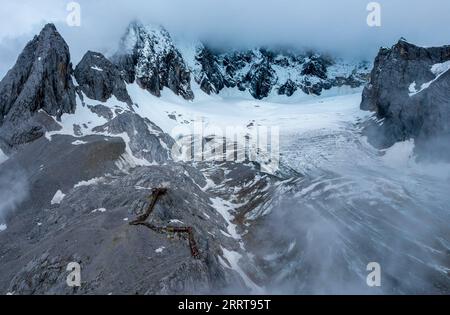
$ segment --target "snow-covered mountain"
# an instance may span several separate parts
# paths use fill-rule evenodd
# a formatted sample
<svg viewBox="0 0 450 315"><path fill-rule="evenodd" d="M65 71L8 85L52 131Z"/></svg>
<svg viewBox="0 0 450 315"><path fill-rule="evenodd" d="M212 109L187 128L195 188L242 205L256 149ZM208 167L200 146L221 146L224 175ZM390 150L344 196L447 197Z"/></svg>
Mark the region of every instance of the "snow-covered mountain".
<svg viewBox="0 0 450 315"><path fill-rule="evenodd" d="M367 82L370 64L364 61L351 63L314 53L292 53L260 48L246 51L216 52L199 42L195 43L174 43L168 32L163 27L145 26L135 21L129 27L121 42L119 50L112 59L122 72L127 82L132 83L135 79L140 86L148 90L153 94L159 96L162 89L167 87L177 94L182 96L186 99L194 99L191 86L194 80L206 94L219 93L225 88L233 88L249 92L255 99L262 99L273 93L291 96L297 91L307 94L319 95L325 90L329 90L334 87L348 86L354 88L361 87Z"/></svg>
<svg viewBox="0 0 450 315"><path fill-rule="evenodd" d="M58 119L65 113L73 113L76 107L75 98L75 89L72 79L72 67L70 57L69 48L57 31L54 25L49 24L31 41L27 45L19 57L16 64L7 74L0 84L0 132L2 136L0 142L0 147L7 151L12 147L33 141L43 136L45 132L55 127L53 123L40 114L42 110Z"/></svg>
<svg viewBox="0 0 450 315"><path fill-rule="evenodd" d="M352 88L360 87L366 83L369 64L364 62L356 64L349 64L341 60L336 60L314 53L296 54L272 51L265 49L256 49L242 52L222 53L214 53L206 47L200 46L197 50L195 56L195 63L192 67L195 80L205 93L219 93L224 87L237 88L241 91L248 91L255 99L262 99L272 94L291 96L298 91L305 94L321 95L323 91L336 87L348 86Z"/></svg>
<svg viewBox="0 0 450 315"><path fill-rule="evenodd" d="M418 167L412 156L411 142L397 144L388 150L381 151L369 145L360 130L372 114L360 110L361 91L370 70L367 63L338 60L316 53L294 53L257 49L247 51L217 52L200 43L175 43L165 29L132 22L127 30L115 55L108 57L90 50L73 70L68 46L53 25L48 25L27 46L15 65L0 84L0 293L25 294L75 294L310 293L449 293L450 284L448 259L449 243L448 181L450 170L445 165L436 172L433 166ZM179 134L185 140L198 121L208 127L241 129L247 140L257 128L281 127L279 169L270 173L266 172L264 152L256 152L253 160L247 156L241 161L179 159L175 149ZM366 285L367 262L379 261L383 267L383 287L374 289ZM66 266L71 262L81 263L83 285L76 290L66 285ZM205 134L201 140L202 146L209 147L222 137ZM166 188L151 210L153 188ZM383 83L377 66L372 73L371 84ZM369 98L381 108L382 92Z"/></svg>
<svg viewBox="0 0 450 315"><path fill-rule="evenodd" d="M128 28L126 33L123 38L118 53L112 58L122 72L123 76L128 83L132 83L135 81L143 88L155 95L160 97L160 91L165 87L171 89L175 94L180 95L186 99L192 99L194 96L191 90L190 83L190 73L181 55L174 45L168 32L163 27L147 27L137 22L132 22Z"/></svg>

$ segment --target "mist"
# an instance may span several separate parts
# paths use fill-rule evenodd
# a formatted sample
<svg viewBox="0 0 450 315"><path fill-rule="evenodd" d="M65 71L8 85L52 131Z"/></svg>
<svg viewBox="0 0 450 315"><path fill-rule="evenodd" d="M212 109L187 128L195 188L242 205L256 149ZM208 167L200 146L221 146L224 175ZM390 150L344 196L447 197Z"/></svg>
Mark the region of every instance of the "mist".
<svg viewBox="0 0 450 315"><path fill-rule="evenodd" d="M29 193L29 186L24 172L16 167L1 167L0 170L0 225L6 221L7 216L12 214L17 208L27 197ZM0 166L4 160L4 158L2 162L1 150L0 153Z"/></svg>
<svg viewBox="0 0 450 315"><path fill-rule="evenodd" d="M350 57L372 59L376 54L380 46L391 46L402 36L411 42L426 46L449 44L450 26L447 22L450 11L450 2L443 0L413 0L406 2L402 0L380 0L381 8L381 27L369 27L366 23L368 12L366 8L369 1L353 0L334 1L330 0L218 0L214 1L206 0L131 0L127 1L117 0L77 1L81 6L81 27L69 27L66 23L68 1L53 0L31 1L2 0L2 10L0 14L0 75L4 75L14 63L18 55L28 41L48 22L54 22L70 46L74 63L78 62L87 50L94 50L107 54L115 50L118 42L129 22L135 18L149 24L160 24L166 27L175 38L199 39L216 48L246 48L258 46L277 46L303 49L308 48Z"/></svg>
<svg viewBox="0 0 450 315"><path fill-rule="evenodd" d="M330 158L325 164L321 164L310 174L296 180L287 191L280 192L278 200L270 214L260 220L247 239L254 239L250 251L256 255L256 263L264 270L263 282L268 293L277 294L425 294L446 292L450 282L448 275L448 251L449 247L448 223L450 218L448 212L450 181L450 164L418 163L414 155L414 141L399 143L381 155L361 138L351 133L343 133L343 137L352 140L339 145L328 142L325 151L319 151ZM381 266L381 287L371 287L367 285L367 265L374 262ZM313 146L317 139L309 140Z"/></svg>

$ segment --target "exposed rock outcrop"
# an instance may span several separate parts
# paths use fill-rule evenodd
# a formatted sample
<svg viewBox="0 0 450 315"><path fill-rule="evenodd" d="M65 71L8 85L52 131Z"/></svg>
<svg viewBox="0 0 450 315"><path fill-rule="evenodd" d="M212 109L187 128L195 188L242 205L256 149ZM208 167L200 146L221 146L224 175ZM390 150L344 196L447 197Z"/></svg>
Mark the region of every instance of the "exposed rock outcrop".
<svg viewBox="0 0 450 315"><path fill-rule="evenodd" d="M314 76L324 80L327 79L327 66L329 65L327 61L315 55L312 56L306 61L303 66L302 75L305 75Z"/></svg>
<svg viewBox="0 0 450 315"><path fill-rule="evenodd" d="M298 88L294 81L293 81L290 79L288 79L285 84L284 84L279 88L278 93L281 95L285 95L289 97L293 95Z"/></svg>
<svg viewBox="0 0 450 315"><path fill-rule="evenodd" d="M175 142L170 136L166 134L157 126L147 119L143 118L135 113L130 111L127 111L118 115L103 126L99 126L93 129L94 132L105 132L112 135L120 135L125 133L127 138L129 139L129 145L133 155L138 158L149 162L164 163L168 161L171 157L170 152Z"/></svg>
<svg viewBox="0 0 450 315"><path fill-rule="evenodd" d="M55 126L52 118L44 116L52 115L58 119L65 113L74 113L76 105L75 97L76 93L71 77L72 71L69 49L65 41L60 35L53 24L48 24L43 29L40 34L27 44L14 66L0 83L0 140L3 144L2 146L8 150L18 145L24 144L35 140L42 136L47 130L52 130ZM42 110L41 119L35 116Z"/></svg>
<svg viewBox="0 0 450 315"><path fill-rule="evenodd" d="M28 159L27 169L36 169L30 191L40 193L30 195L29 202L8 221L8 229L2 233L0 240L1 266L4 271L0 275L0 291L21 294L197 294L220 293L231 286L240 293L248 290L237 272L228 268L223 257L222 248L239 248L235 241L222 233L227 230L227 223L211 204L212 193L200 189L207 184L201 172L187 165L177 164L133 168L127 173L118 172L109 159L118 156L125 146L120 138L86 139L90 150L98 149L105 159L105 163L92 168L90 153L81 146L72 147L72 156L77 162L68 169L61 167L57 169L64 172L63 176L53 173L51 185L38 185L43 181L47 181L53 163L67 163L62 156L52 156L49 162L47 150L40 150L36 162L22 153L19 159ZM129 222L143 213L148 206L152 187L168 187L168 193L158 201L150 218L152 223L159 226L191 226L201 255L200 259L193 259L186 240L167 233L153 231L145 227L130 226ZM82 286L76 290L66 285L67 267L70 262L78 262L82 269ZM56 137L52 142L46 142L44 137L34 143L44 144L45 149L57 150L54 140L70 148L71 137ZM58 203L50 204L51 196L59 189L63 191L63 198ZM81 175L77 166L79 162L91 166ZM108 174L98 176L99 167L108 169ZM87 177L84 182L78 183L80 176ZM39 172L40 165L44 165L45 172ZM249 167L237 166L244 169L241 173Z"/></svg>
<svg viewBox="0 0 450 315"><path fill-rule="evenodd" d="M375 112L379 123L369 125L367 129L371 142L380 147L388 147L399 141L411 139L416 139L416 152L431 156L450 158L450 71L450 46L427 48L418 47L403 40L401 40L390 49L382 48L376 58L369 84L364 89L361 109Z"/></svg>
<svg viewBox="0 0 450 315"><path fill-rule="evenodd" d="M321 95L322 91L337 87L348 86L354 88L362 87L367 81L369 69L368 63L363 63L351 65L315 54L295 54L265 49L258 49L225 53L215 52L201 44L196 50L196 62L192 69L196 81L206 94L219 93L224 87L237 88L242 91L248 91L255 99L262 99L268 96L275 90L281 95L291 96L299 89L306 94Z"/></svg>
<svg viewBox="0 0 450 315"><path fill-rule="evenodd" d="M138 22L134 22L129 26L127 31L121 42L121 46L118 53L112 58L129 84L135 81L143 88L147 90L154 95L159 96L164 87L171 89L175 94L179 95L188 100L192 100L194 97L190 84L191 78L190 72L183 59L180 53L176 48L168 32L162 27L154 27L144 26Z"/></svg>
<svg viewBox="0 0 450 315"><path fill-rule="evenodd" d="M176 94L190 101L194 98L191 86L191 77L206 94L218 94L225 88L236 88L242 91L248 91L255 99L262 99L270 95L273 91L277 91L281 94L292 96L298 89L307 94L320 95L324 90L348 85L353 88L362 87L367 81L369 67L367 63L349 64L315 53L297 53L261 48L249 50L225 52L212 49L199 42L192 46L176 45L166 30L161 27L145 26L138 22L131 23L122 39L119 49L112 59L120 70L123 78L129 83L137 82L140 86L159 98L164 87L169 88Z"/></svg>
<svg viewBox="0 0 450 315"><path fill-rule="evenodd" d="M200 68L199 74L195 78L196 82L200 85L200 87L205 93L210 94L217 94L227 85L231 85L226 80L223 75L221 71L217 56L213 54L211 50L207 48L203 47L197 53L196 60L199 64Z"/></svg>
<svg viewBox="0 0 450 315"><path fill-rule="evenodd" d="M16 189L23 190L23 199L17 201L17 211L10 211L1 218L7 229L1 231L0 243L1 269L5 271L0 274L0 292L19 294L163 294L222 293L229 287L244 293L249 290L239 273L232 267L229 252L243 257L247 255L240 245L240 241L226 234L230 224L215 208L225 195L208 190L208 181L198 164L172 162L170 153L174 140L148 119L140 116L121 102L99 104L91 99L86 99L73 115L65 115L59 125L45 110L32 114L33 119L48 119L56 131L22 146L7 160L0 165L0 178L7 170L16 169L23 173L25 186ZM155 231L142 227L132 226L128 223L146 210L152 187L168 187L168 194L159 200L150 219L155 225L170 227L165 231ZM191 226L200 254L199 259L194 259L184 238L169 230L184 226ZM82 286L76 290L66 285L67 265L72 262L80 263L83 275ZM93 88L94 98L108 98L100 86L111 78L100 76L83 88ZM234 163L238 174L251 174L250 182L260 181L261 176L253 167ZM28 119L27 115L17 117L16 124ZM246 182L240 189L247 190L250 183ZM207 164L204 169L216 169ZM219 173L229 174L225 169Z"/></svg>
<svg viewBox="0 0 450 315"><path fill-rule="evenodd" d="M264 61L258 64L253 65L242 83L247 85L251 95L256 99L262 99L268 96L277 80L278 79L274 70L272 69L268 60L264 60Z"/></svg>
<svg viewBox="0 0 450 315"><path fill-rule="evenodd" d="M76 66L74 74L77 81L81 89L89 98L103 102L105 102L113 95L120 101L125 102L129 105L132 105L132 101L127 91L125 83L118 68L104 56L99 53L88 51L84 56L79 64Z"/></svg>

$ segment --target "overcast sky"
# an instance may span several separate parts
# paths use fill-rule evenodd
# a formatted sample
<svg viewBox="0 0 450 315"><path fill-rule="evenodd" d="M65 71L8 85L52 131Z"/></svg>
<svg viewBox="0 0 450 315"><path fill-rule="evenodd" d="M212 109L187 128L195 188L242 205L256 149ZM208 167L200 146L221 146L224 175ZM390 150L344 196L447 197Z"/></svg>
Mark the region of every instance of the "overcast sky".
<svg viewBox="0 0 450 315"><path fill-rule="evenodd" d="M414 43L428 46L450 44L450 0L379 0L381 7L381 27L369 28L366 22L369 13L366 9L369 0L79 0L81 7L81 27L69 27L66 23L68 0L0 0L0 73L1 77L12 66L23 47L42 27L46 22L54 22L70 46L74 63L77 63L87 49L108 53L114 50L120 37L131 19L139 19L146 23L163 24L174 37L186 37L199 38L217 46L235 46L284 45L302 48L306 47L356 57L373 58L380 46L391 46L402 36Z"/></svg>

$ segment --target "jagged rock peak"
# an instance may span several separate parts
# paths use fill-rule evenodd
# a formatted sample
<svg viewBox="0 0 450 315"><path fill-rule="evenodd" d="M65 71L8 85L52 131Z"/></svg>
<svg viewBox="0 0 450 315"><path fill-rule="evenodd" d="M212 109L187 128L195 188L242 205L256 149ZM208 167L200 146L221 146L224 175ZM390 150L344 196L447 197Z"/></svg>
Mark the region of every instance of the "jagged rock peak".
<svg viewBox="0 0 450 315"><path fill-rule="evenodd" d="M132 21L129 25L120 43L119 52L126 53L132 53L137 46L148 44L154 44L154 46L147 48L153 49L157 53L168 52L174 48L175 48L174 44L169 33L163 26L159 25L145 25L138 21Z"/></svg>
<svg viewBox="0 0 450 315"><path fill-rule="evenodd" d="M369 67L367 63L363 63L351 65L314 53L297 53L260 48L244 51L216 52L204 46L197 46L195 53L196 63L191 66L196 81L205 93L217 93L225 87L236 88L242 91L248 91L255 99L263 99L273 92L283 95L292 96L298 89L307 94L319 95L325 90L346 85L355 88L364 85L368 77Z"/></svg>
<svg viewBox="0 0 450 315"><path fill-rule="evenodd" d="M193 69L195 81L199 84L201 89L208 94L217 94L225 87L229 85L220 68L218 57L208 48L200 44L196 45L196 55L195 60L197 69Z"/></svg>
<svg viewBox="0 0 450 315"><path fill-rule="evenodd" d="M290 96L298 90L306 94L320 95L325 90L346 85L353 88L363 86L367 81L369 69L367 64L353 65L337 62L325 56L311 52L299 52L283 51L278 49L258 48L241 51L234 50L226 52L214 50L202 43L184 43L178 41L176 45L167 31L162 26L148 26L136 21L131 23L121 41L117 54L113 57L113 61L119 68L123 76L128 83L136 82L142 87L158 97L163 87L168 87L177 94L189 100L194 97L191 88L191 73L193 79L206 94L217 94L225 88L236 88L242 91L248 91L255 99L263 99L273 92Z"/></svg>
<svg viewBox="0 0 450 315"><path fill-rule="evenodd" d="M125 102L129 105L132 105L132 101L127 91L124 80L118 68L102 54L96 52L88 51L82 59L75 69L75 77L81 89L89 98L104 102L108 100L113 95L120 101Z"/></svg>
<svg viewBox="0 0 450 315"><path fill-rule="evenodd" d="M369 82L363 92L361 108L375 112L378 119L382 121L382 125L368 126L369 140L376 145L382 147L388 147L399 141L411 139L416 139L416 151L442 157L450 161L450 102L450 89L450 46L424 48L412 44L400 39L392 48L382 48L376 58ZM432 147L430 143L438 143Z"/></svg>
<svg viewBox="0 0 450 315"><path fill-rule="evenodd" d="M71 78L72 68L70 61L70 53L67 44L58 32L53 24L47 24L42 30L39 35L27 44L14 66L7 74L0 84L0 88L1 94L0 98L1 118L8 114L10 110L14 110L16 105L23 105L28 110L32 112L36 111L42 108L51 115L59 116L65 112L73 112L75 105L75 94Z"/></svg>
<svg viewBox="0 0 450 315"><path fill-rule="evenodd" d="M75 90L71 76L73 71L70 59L69 47L53 24L47 24L37 36L27 44L16 63L0 83L0 125L2 129L0 133L1 138L10 146L29 142L43 135L45 126L37 122L31 122L32 118L38 111L43 110L48 114L60 118L63 113L73 113L76 107Z"/></svg>
<svg viewBox="0 0 450 315"><path fill-rule="evenodd" d="M185 99L192 100L194 97L190 84L191 79L189 69L185 63L180 53L175 46L169 34L163 27L145 26L142 23L134 21L129 26L121 41L118 52L113 58L114 63L119 67L125 80L129 83L136 81L143 88L147 90L154 95L159 96L164 87L171 89L175 94L180 95Z"/></svg>

